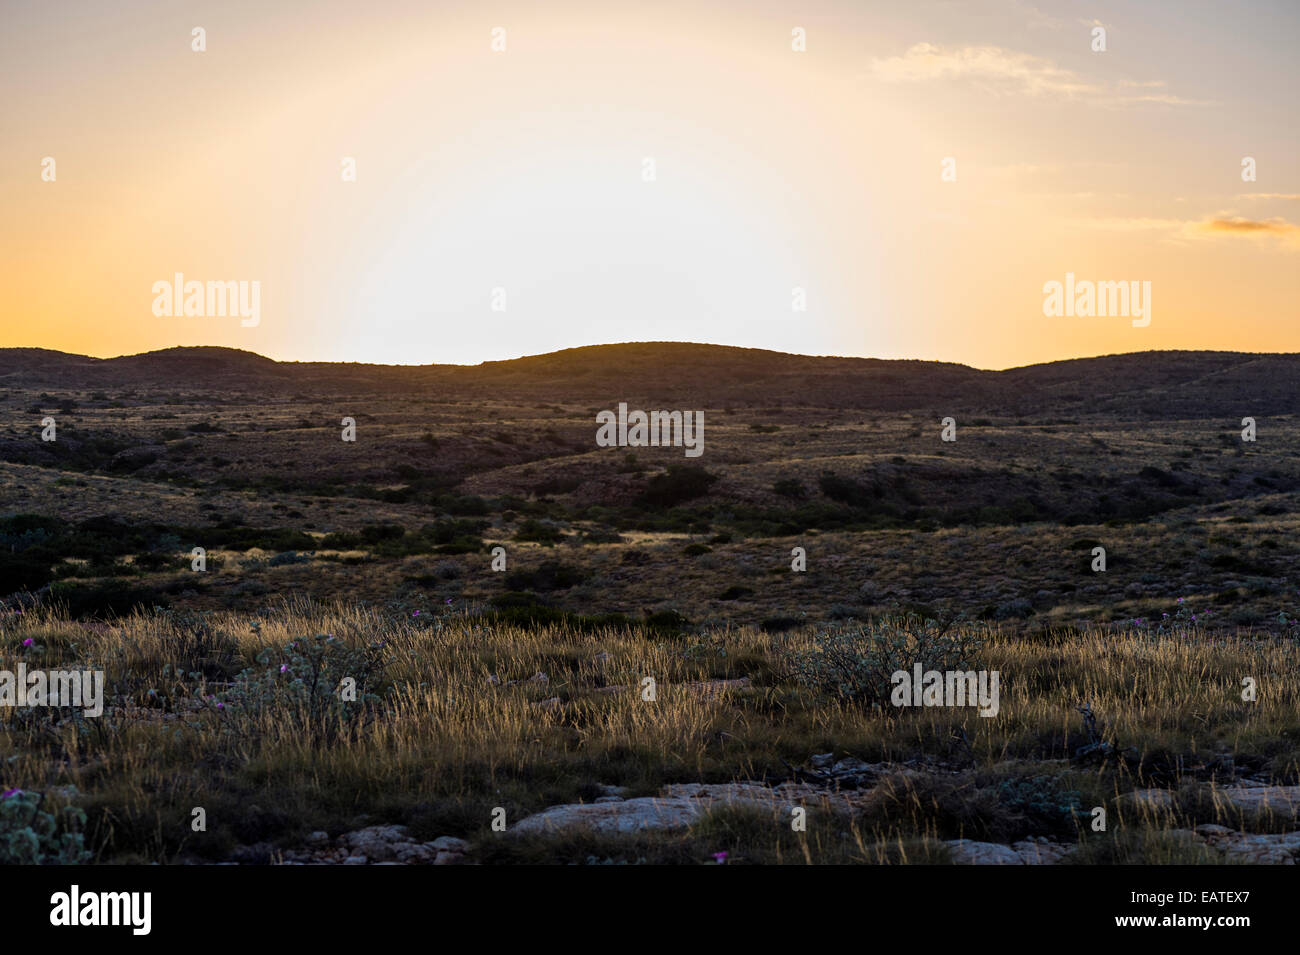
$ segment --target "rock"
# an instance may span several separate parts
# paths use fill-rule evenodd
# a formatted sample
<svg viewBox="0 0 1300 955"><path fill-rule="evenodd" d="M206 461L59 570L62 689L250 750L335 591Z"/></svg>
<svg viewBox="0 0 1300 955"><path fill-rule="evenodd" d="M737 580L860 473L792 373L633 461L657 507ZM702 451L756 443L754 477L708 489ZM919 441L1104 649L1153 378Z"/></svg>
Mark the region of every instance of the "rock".
<svg viewBox="0 0 1300 955"><path fill-rule="evenodd" d="M981 842L963 839L946 841L953 863L960 865L1021 865L1025 864L1020 854L1011 847L997 843Z"/></svg>
<svg viewBox="0 0 1300 955"><path fill-rule="evenodd" d="M1219 838L1232 835L1233 831L1226 827L1214 824L1204 824L1196 827L1195 834L1208 838Z"/></svg>
<svg viewBox="0 0 1300 955"><path fill-rule="evenodd" d="M1224 853L1227 860L1254 864L1295 865L1300 854L1300 832L1276 834L1257 834L1236 832L1216 826L1202 826L1197 828L1197 834L1203 836L1208 844Z"/></svg>
<svg viewBox="0 0 1300 955"><path fill-rule="evenodd" d="M1035 839L1028 839L1012 843L1011 849L1020 857L1023 864L1030 865L1053 865L1074 851L1075 846L1053 843L1042 837Z"/></svg>
<svg viewBox="0 0 1300 955"><path fill-rule="evenodd" d="M837 775L875 773L879 771L879 767L854 757L848 757L837 762L831 767L831 771Z"/></svg>
<svg viewBox="0 0 1300 955"><path fill-rule="evenodd" d="M371 826L342 836L342 843L351 849L354 856L363 856L374 861L389 861L397 859L399 846L414 844L405 826L391 825L389 826Z"/></svg>
<svg viewBox="0 0 1300 955"><path fill-rule="evenodd" d="M364 865L368 864L367 856L359 855L357 856L349 856L344 859L342 864L347 865Z"/></svg>
<svg viewBox="0 0 1300 955"><path fill-rule="evenodd" d="M830 767L834 761L834 754L831 753L813 755L810 759L810 765L815 769L825 769Z"/></svg>
<svg viewBox="0 0 1300 955"><path fill-rule="evenodd" d="M443 851L438 853L433 862L434 865L453 865L462 864L465 858L463 854L454 852Z"/></svg>
<svg viewBox="0 0 1300 955"><path fill-rule="evenodd" d="M396 862L404 864L432 864L436 859L437 851L421 844L400 844L395 848Z"/></svg>
<svg viewBox="0 0 1300 955"><path fill-rule="evenodd" d="M1300 786L1258 786L1241 785L1222 788L1218 792L1236 807L1245 811L1264 812L1294 820L1300 812Z"/></svg>
<svg viewBox="0 0 1300 955"><path fill-rule="evenodd" d="M427 846L437 851L443 851L464 853L469 851L470 843L463 839L447 836L443 836L425 844Z"/></svg>
<svg viewBox="0 0 1300 955"><path fill-rule="evenodd" d="M560 831L582 827L601 833L631 833L640 831L686 828L698 821L705 812L717 806L743 806L769 810L776 814L788 813L795 805L811 810L829 808L851 811L863 802L864 793L833 793L804 784L789 783L773 788L757 782L746 781L723 784L674 784L665 787L659 796L607 801L602 797L593 802L554 806L519 821L508 831L517 834Z"/></svg>
<svg viewBox="0 0 1300 955"><path fill-rule="evenodd" d="M230 854L230 861L243 865L267 865L271 863L275 848L272 844L265 842L261 842L246 846L241 845L234 848Z"/></svg>
<svg viewBox="0 0 1300 955"><path fill-rule="evenodd" d="M330 838L327 832L321 831L314 831L307 838L308 845L315 846L319 846L328 845Z"/></svg>
<svg viewBox="0 0 1300 955"><path fill-rule="evenodd" d="M572 804L554 806L519 821L509 831L516 834L561 831L574 828L585 828L604 833L632 833L648 829L688 828L699 816L702 810L688 798L665 799L644 797L610 803Z"/></svg>
<svg viewBox="0 0 1300 955"><path fill-rule="evenodd" d="M1169 790L1154 788L1136 790L1122 794L1117 799L1117 804L1124 807L1153 810L1166 810L1172 808L1174 800L1174 793Z"/></svg>

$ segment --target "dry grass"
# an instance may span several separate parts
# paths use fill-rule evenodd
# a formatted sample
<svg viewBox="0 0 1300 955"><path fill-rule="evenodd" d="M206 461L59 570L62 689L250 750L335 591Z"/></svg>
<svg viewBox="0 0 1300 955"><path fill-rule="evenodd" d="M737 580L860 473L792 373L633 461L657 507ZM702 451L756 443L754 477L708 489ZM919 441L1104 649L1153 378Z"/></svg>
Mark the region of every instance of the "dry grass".
<svg viewBox="0 0 1300 955"><path fill-rule="evenodd" d="M994 719L943 707L873 712L812 694L784 678L780 650L816 639L811 628L782 638L739 627L700 637L663 638L632 628L593 633L486 626L462 615L398 617L373 608L292 601L256 618L235 611L198 616L137 615L109 624L73 622L39 611L6 618L0 633L0 669L85 665L105 668L109 708L101 719L54 721L38 711L9 711L0 732L0 786L47 791L73 784L90 816L93 845L102 861L220 858L235 844L266 840L291 847L316 828L336 833L369 821L398 821L432 837L450 834L478 839L489 862L612 856L682 862L720 844L765 861L940 861L939 838L1024 835L996 795L1000 781L1047 774L1081 796L1084 806L1114 805L1117 794L1150 783L1182 787L1178 812L1123 819L1112 855L1132 858L1132 830L1163 831L1230 815L1202 792L1215 784L1215 760L1230 752L1239 771L1300 783L1300 646L1287 637L1160 636L1098 629L1032 638L990 630L978 666L1002 672L1001 709ZM716 814L687 834L551 843L493 841L487 825L493 807L505 807L509 821L552 804L595 797L599 783L628 786L634 794L652 794L666 782L789 778L787 767L827 751L922 768L861 817L826 821L802 837L744 815ZM385 645L381 701L357 728L304 734L289 699L241 714L238 701L218 711L211 698L227 699L240 668L276 669L289 642L328 633L347 646ZM1118 749L1134 749L1134 760L1097 766L1069 762L1070 754L1086 740L1076 705L1089 700ZM694 692L686 683L745 677L752 685L715 694ZM195 805L207 809L209 832L193 833L188 824ZM648 703L635 688L647 676L657 681L658 699ZM1257 702L1240 699L1244 676L1258 682Z"/></svg>

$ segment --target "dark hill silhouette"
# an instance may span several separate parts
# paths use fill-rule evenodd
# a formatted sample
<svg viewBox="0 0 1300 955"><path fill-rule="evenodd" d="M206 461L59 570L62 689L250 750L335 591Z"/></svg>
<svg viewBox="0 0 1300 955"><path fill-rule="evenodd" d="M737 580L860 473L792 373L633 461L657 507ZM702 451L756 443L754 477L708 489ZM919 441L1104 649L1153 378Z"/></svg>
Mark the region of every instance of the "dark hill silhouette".
<svg viewBox="0 0 1300 955"><path fill-rule="evenodd" d="M1300 412L1300 355L1196 351L1154 351L1060 361L992 372L946 362L807 356L748 348L673 342L640 342L582 347L471 366L440 364L405 366L319 362L278 362L248 351L215 347L180 347L105 360L34 348L0 349L0 387L72 391L136 388L181 391L204 389L273 394L393 393L490 397L506 391L531 400L639 401L684 407L789 405L830 406L882 410L926 409L1018 415L1136 413L1145 417L1245 416Z"/></svg>

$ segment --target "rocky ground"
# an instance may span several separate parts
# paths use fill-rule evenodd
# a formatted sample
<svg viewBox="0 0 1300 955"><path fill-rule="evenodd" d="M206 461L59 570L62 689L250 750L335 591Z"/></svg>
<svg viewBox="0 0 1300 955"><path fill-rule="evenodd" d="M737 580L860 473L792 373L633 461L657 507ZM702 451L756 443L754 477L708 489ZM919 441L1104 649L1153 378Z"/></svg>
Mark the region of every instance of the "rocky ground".
<svg viewBox="0 0 1300 955"><path fill-rule="evenodd" d="M700 822L712 810L735 807L770 811L777 822L789 821L797 807L806 810L809 820L827 811L852 815L868 808L898 777L918 774L914 768L887 764L871 764L852 758L837 760L827 754L811 757L810 768L799 773L812 781L789 782L773 786L752 780L721 784L669 784L657 796L628 798L624 787L604 786L602 795L589 802L555 805L512 824L503 836L559 836L581 830L607 835L682 831ZM351 865L448 865L476 863L473 843L450 835L421 843L403 825L375 825L332 837L317 831L301 849L278 851L268 844L238 847L229 864ZM1165 836L1214 849L1225 863L1295 865L1300 859L1300 786L1278 786L1246 778L1214 791L1225 806L1251 814L1266 813L1297 826L1294 832L1247 833L1212 823L1164 830ZM1032 835L1006 843L959 839L943 840L950 862L961 865L1051 865L1066 861L1080 846ZM1173 790L1145 789L1123 795L1118 804L1139 814L1169 811L1176 800Z"/></svg>

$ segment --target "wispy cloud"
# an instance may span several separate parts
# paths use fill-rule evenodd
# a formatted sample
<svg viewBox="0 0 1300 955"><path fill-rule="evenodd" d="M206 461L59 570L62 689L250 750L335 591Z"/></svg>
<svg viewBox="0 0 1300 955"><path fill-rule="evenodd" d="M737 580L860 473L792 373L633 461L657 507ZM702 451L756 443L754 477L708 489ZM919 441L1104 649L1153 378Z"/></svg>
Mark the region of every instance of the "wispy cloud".
<svg viewBox="0 0 1300 955"><path fill-rule="evenodd" d="M1279 240L1288 247L1300 250L1300 226L1279 217L1267 219L1253 219L1224 213L1195 220L1151 217L1104 217L1073 219L1069 223L1072 227L1121 232L1164 232L1167 238L1176 240L1235 239L1242 238Z"/></svg>
<svg viewBox="0 0 1300 955"><path fill-rule="evenodd" d="M1101 92L1102 86L1083 80L1071 71L1059 67L1046 59L993 46L946 47L927 43L918 43L909 48L903 55L873 60L873 74L884 81L898 83L949 80L971 80L1001 92L1019 93L1032 96L1049 95L1073 96Z"/></svg>
<svg viewBox="0 0 1300 955"><path fill-rule="evenodd" d="M1244 217L1213 217L1197 224L1196 231L1212 235L1243 236L1277 236L1293 243L1300 239L1300 226L1278 217L1262 220L1249 219Z"/></svg>
<svg viewBox="0 0 1300 955"><path fill-rule="evenodd" d="M1300 193L1247 193L1245 194L1239 194L1236 198L1243 199L1263 200L1276 199L1294 201L1300 201Z"/></svg>
<svg viewBox="0 0 1300 955"><path fill-rule="evenodd" d="M923 42L913 45L903 55L873 59L872 72L876 78L888 83L914 83L951 81L966 82L992 93L1074 99L1086 98L1103 105L1161 104L1183 106L1208 104L1169 93L1163 80L1104 83L1090 80L1045 58L996 46L945 46Z"/></svg>

